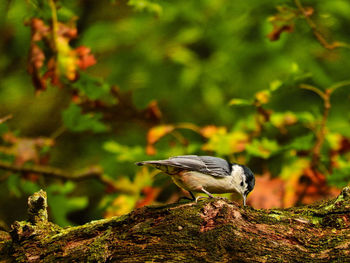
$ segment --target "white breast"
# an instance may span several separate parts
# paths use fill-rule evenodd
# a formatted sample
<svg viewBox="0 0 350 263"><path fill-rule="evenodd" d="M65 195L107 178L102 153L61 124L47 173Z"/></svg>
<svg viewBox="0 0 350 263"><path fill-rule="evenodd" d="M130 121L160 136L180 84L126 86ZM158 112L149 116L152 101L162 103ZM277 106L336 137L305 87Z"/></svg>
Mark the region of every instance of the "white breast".
<svg viewBox="0 0 350 263"><path fill-rule="evenodd" d="M216 177L193 171L188 171L190 172L185 172L180 175L176 175L172 177L175 183L180 187L185 189L189 191L200 192L202 187L206 190L211 193L221 193L240 192L237 190L235 176ZM238 185L241 181L240 179Z"/></svg>
<svg viewBox="0 0 350 263"><path fill-rule="evenodd" d="M247 185L244 179L243 174L244 176L244 171L242 167L239 165L233 165L231 174L232 178L232 182L238 191L239 193L243 194L245 188L246 190L247 186ZM242 182L243 184L243 185L241 184ZM242 189L241 190L241 191L238 190Z"/></svg>

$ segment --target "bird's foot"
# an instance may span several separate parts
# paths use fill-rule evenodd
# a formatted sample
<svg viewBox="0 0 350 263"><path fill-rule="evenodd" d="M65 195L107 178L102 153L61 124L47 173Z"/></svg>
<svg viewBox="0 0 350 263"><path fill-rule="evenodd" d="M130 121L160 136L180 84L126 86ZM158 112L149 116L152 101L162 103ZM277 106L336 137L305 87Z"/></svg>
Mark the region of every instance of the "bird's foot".
<svg viewBox="0 0 350 263"><path fill-rule="evenodd" d="M227 201L230 200L224 197L218 196L198 196L195 200L195 202L197 202L201 199L210 199L223 200Z"/></svg>
<svg viewBox="0 0 350 263"><path fill-rule="evenodd" d="M208 199L213 197L207 196L199 196L198 197L197 196L195 200L196 204L200 199Z"/></svg>

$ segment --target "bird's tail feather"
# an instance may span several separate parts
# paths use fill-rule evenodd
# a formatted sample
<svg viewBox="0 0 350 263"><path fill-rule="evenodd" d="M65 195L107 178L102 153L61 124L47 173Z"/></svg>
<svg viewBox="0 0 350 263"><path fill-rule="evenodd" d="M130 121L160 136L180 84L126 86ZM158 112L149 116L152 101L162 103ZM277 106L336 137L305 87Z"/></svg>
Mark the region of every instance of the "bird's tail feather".
<svg viewBox="0 0 350 263"><path fill-rule="evenodd" d="M136 162L135 164L139 166L147 165L153 167L162 171L170 175L176 174L177 173L179 169L173 166L166 160L161 160L157 161L146 161Z"/></svg>
<svg viewBox="0 0 350 263"><path fill-rule="evenodd" d="M154 165L159 164L159 161L140 161L142 162L138 162L134 163L138 166L149 165Z"/></svg>

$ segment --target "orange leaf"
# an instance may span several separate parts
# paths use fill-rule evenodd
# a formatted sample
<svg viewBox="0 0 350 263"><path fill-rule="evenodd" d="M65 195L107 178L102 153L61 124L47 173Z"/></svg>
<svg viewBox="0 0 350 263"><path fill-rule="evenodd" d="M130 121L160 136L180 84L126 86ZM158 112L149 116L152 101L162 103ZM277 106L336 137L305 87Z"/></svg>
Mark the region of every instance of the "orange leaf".
<svg viewBox="0 0 350 263"><path fill-rule="evenodd" d="M285 183L282 179L278 178L271 178L269 174L264 174L266 175L256 177L256 182L254 190L250 193L247 200L249 204L256 208L264 209L268 209L276 207L283 207L283 201L284 187Z"/></svg>
<svg viewBox="0 0 350 263"><path fill-rule="evenodd" d="M158 102L154 100L155 101L151 101L145 110L144 110L147 117L148 118L153 120L158 121L161 119L162 115L162 113L158 105Z"/></svg>
<svg viewBox="0 0 350 263"><path fill-rule="evenodd" d="M160 190L162 189L149 186L145 186L142 190L142 191L145 196L143 199L138 200L138 201L136 204L136 208L139 208L148 205L152 204L153 202L157 197L160 192Z"/></svg>
<svg viewBox="0 0 350 263"><path fill-rule="evenodd" d="M213 136L214 134L218 133L219 130L223 128L222 127L218 127L214 125L210 125L206 126L200 129L200 134L204 137L209 138Z"/></svg>
<svg viewBox="0 0 350 263"><path fill-rule="evenodd" d="M283 200L284 207L289 207L294 206L296 202L299 194L300 194L300 178L304 175L305 169L307 169L310 165L310 161L306 159L297 159L292 163L283 167L281 174L282 179L284 179L286 183L285 184L285 191L284 195Z"/></svg>
<svg viewBox="0 0 350 263"><path fill-rule="evenodd" d="M158 125L160 126L156 126L150 129L147 135L147 140L149 144L153 144L157 142L159 139L173 131L176 128L172 125Z"/></svg>
<svg viewBox="0 0 350 263"><path fill-rule="evenodd" d="M77 64L79 68L84 70L85 69L95 64L96 64L96 60L94 56L89 52L91 52L90 48L88 48L84 46L81 46L77 48L76 47L75 51L78 57Z"/></svg>
<svg viewBox="0 0 350 263"><path fill-rule="evenodd" d="M46 26L43 20L36 18L32 18L30 22L25 24L28 25L28 23L31 28L31 37L33 42L41 41L43 37L46 37L49 33L50 35L50 30L49 26Z"/></svg>
<svg viewBox="0 0 350 263"><path fill-rule="evenodd" d="M149 155L154 155L156 154L156 150L154 146L152 144L148 144L146 147L146 154Z"/></svg>

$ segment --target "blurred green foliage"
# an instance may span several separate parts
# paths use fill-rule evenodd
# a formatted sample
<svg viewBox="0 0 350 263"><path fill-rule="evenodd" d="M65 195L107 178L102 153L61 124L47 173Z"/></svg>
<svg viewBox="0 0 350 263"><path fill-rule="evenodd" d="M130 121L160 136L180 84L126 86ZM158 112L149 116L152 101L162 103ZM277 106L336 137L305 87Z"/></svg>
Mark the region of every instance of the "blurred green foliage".
<svg viewBox="0 0 350 263"><path fill-rule="evenodd" d="M208 0L184 1L128 0L77 1L67 0L5 0L0 2L0 103L0 195L0 220L8 224L25 216L26 196L41 188L48 191L51 218L60 225L77 224L105 216L120 215L140 206L160 202L173 202L183 195L168 177L151 169L135 167L134 162L147 159L161 159L180 154L216 155L247 165L257 174L257 186L249 200L252 205L258 207L287 206L310 202L333 195L350 181L350 121L349 92L350 44L349 30L350 2L346 0L323 1L299 0L248 1ZM94 166L100 166L102 174L87 173L77 180L55 176L55 172L36 173L34 167L56 167L69 173ZM18 173L11 172L3 163L24 169Z"/></svg>

